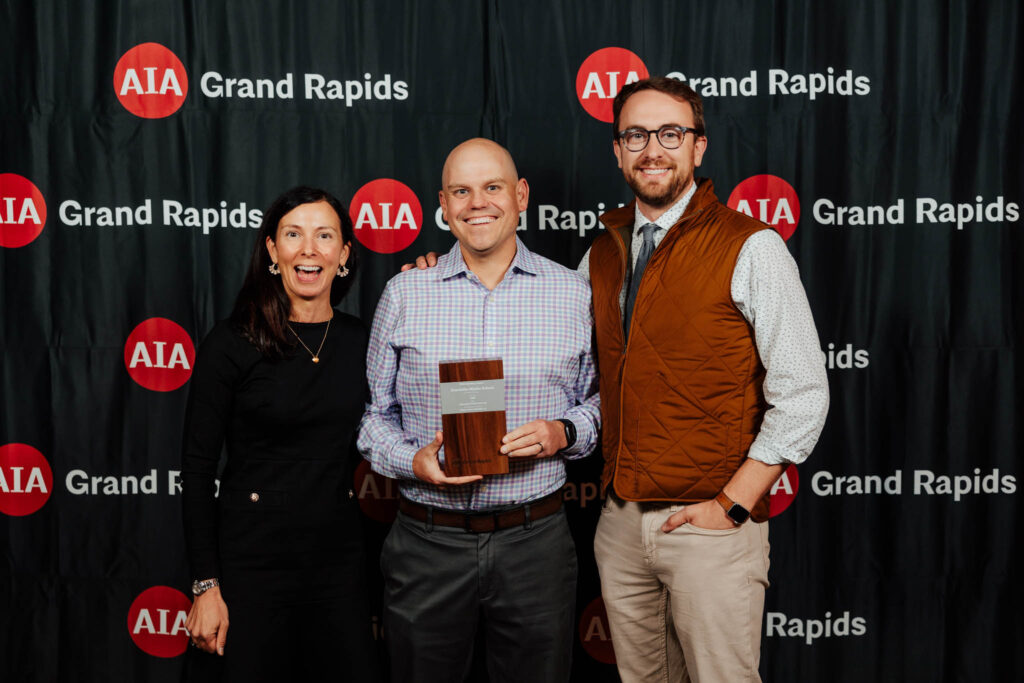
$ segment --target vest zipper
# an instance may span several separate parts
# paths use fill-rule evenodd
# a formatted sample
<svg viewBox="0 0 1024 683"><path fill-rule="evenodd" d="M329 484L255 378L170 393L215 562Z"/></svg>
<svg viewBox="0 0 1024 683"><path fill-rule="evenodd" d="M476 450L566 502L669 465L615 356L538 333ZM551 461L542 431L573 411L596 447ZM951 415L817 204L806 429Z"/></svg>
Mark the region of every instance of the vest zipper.
<svg viewBox="0 0 1024 683"><path fill-rule="evenodd" d="M619 406L618 443L616 447L615 461L610 485L614 490L622 444L624 440L623 426L624 404L623 400L624 388L624 376L628 350L632 334L627 335L624 328L620 325L620 332L624 338L624 343L622 355L622 365L619 378L619 395L618 400ZM622 283L625 284L625 275L631 264L631 254L626 254L625 243L615 230L608 230L615 240L623 258L622 265ZM710 203L690 213L685 213L669 230L675 228L681 232L683 225L704 212ZM666 236L653 250L650 259L654 259L654 253L668 237L668 230ZM639 298L639 289L647 272L646 267L644 272L641 276L641 280L637 287L637 298ZM624 310L620 308L620 313L624 318ZM635 223L630 227L630 231L635 227ZM636 312L634 300L634 318ZM632 326L632 319L630 325L630 333ZM637 459L636 453L633 460Z"/></svg>

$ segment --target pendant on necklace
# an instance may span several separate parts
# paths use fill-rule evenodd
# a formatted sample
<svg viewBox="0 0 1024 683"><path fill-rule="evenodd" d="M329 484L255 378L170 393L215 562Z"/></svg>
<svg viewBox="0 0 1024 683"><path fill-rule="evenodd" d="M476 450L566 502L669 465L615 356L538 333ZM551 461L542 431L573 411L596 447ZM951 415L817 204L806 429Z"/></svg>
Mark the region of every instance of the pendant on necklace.
<svg viewBox="0 0 1024 683"><path fill-rule="evenodd" d="M312 361L314 364L318 364L320 361L317 355L312 357Z"/></svg>

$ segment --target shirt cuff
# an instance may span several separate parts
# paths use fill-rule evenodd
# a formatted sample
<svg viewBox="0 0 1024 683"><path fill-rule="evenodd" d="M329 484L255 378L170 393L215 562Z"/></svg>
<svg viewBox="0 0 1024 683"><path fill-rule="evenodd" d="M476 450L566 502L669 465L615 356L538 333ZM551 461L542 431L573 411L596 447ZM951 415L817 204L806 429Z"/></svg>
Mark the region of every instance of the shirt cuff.
<svg viewBox="0 0 1024 683"><path fill-rule="evenodd" d="M794 464L799 464L805 460L807 456L799 453L776 447L769 443L764 439L759 436L752 444L748 453L747 457L769 465Z"/></svg>
<svg viewBox="0 0 1024 683"><path fill-rule="evenodd" d="M406 442L399 442L393 448L386 459L388 468L391 471L383 473L393 478L406 479L417 479L413 469L413 463L414 457L418 449L413 445Z"/></svg>
<svg viewBox="0 0 1024 683"><path fill-rule="evenodd" d="M574 425L577 437L575 443L571 446L560 451L559 454L566 459L570 460L582 458L591 451L584 448L591 440L588 432L591 428L591 423L579 415L572 413L563 415L560 419L569 420Z"/></svg>

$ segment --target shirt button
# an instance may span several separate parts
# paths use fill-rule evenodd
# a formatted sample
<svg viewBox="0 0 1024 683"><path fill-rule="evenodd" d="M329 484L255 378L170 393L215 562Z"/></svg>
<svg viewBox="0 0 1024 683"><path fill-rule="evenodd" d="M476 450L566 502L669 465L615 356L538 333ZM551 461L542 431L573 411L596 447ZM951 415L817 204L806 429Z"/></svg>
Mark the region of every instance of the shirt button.
<svg viewBox="0 0 1024 683"><path fill-rule="evenodd" d="M249 497L252 502L255 503L259 501L260 497L258 493L254 492L252 492Z"/></svg>

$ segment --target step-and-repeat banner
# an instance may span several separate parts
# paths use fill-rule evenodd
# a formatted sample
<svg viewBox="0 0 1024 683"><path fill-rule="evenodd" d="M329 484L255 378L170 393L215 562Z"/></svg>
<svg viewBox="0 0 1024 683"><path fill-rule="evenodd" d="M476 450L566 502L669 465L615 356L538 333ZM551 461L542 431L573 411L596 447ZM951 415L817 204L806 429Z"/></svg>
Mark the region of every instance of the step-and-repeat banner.
<svg viewBox="0 0 1024 683"><path fill-rule="evenodd" d="M342 308L370 322L385 282L414 255L452 245L436 201L442 163L450 147L473 135L492 137L509 147L533 191L518 234L533 250L573 267L599 231L598 214L631 199L611 153L611 98L623 84L651 74L683 79L706 99L709 145L701 175L712 177L722 202L771 224L789 241L813 309L832 390L832 409L819 445L804 466L789 468L773 489L771 582L764 621L762 675L772 681L1018 681L1024 672L1021 592L1010 570L1018 540L1024 386L1020 340L1024 330L1022 12L1018 2L594 2L581 0L304 2L14 2L0 2L0 546L0 679L7 681L176 681L180 676L190 598L181 524L179 459L184 406L198 343L233 304L264 207L280 192L299 183L326 187L349 205L365 268ZM618 680L592 553L600 454L572 466L565 496L581 561L574 681ZM371 594L380 594L374 556L395 514L396 484L368 472L364 462L354 482L370 533Z"/></svg>

